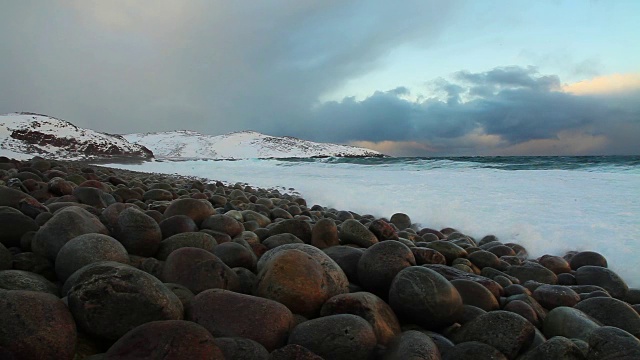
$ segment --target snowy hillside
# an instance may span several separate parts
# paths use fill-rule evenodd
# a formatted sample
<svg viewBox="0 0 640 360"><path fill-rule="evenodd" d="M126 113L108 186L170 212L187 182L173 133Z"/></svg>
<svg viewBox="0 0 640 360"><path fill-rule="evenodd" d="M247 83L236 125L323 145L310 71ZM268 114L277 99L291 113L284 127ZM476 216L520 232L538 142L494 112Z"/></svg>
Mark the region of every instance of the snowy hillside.
<svg viewBox="0 0 640 360"><path fill-rule="evenodd" d="M130 142L142 145L150 149L158 159L231 159L258 158L283 158L306 157L379 157L383 155L378 152L363 148L325 143L318 143L290 137L275 137L252 131L245 131L216 136L200 134L196 131L179 131L122 135Z"/></svg>
<svg viewBox="0 0 640 360"><path fill-rule="evenodd" d="M80 128L66 121L43 115L28 113L13 113L0 116L0 156L6 156L11 158L26 159L36 155L48 158L71 160L122 157L135 157L143 159L153 158L153 154L147 149L139 145L130 143L121 136L102 133L87 129Z"/></svg>

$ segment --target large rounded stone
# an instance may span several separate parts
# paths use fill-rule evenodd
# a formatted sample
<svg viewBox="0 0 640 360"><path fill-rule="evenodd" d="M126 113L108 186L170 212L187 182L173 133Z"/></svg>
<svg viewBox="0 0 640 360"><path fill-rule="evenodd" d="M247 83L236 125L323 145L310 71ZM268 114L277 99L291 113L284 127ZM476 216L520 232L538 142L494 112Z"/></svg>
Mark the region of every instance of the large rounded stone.
<svg viewBox="0 0 640 360"><path fill-rule="evenodd" d="M411 227L411 221L409 216L403 213L396 213L391 216L390 221L393 224L400 230L403 230Z"/></svg>
<svg viewBox="0 0 640 360"><path fill-rule="evenodd" d="M269 230L269 235L273 236L278 234L289 233L294 235L300 239L305 243L310 244L312 236L312 232L311 225L307 222L302 220L296 219L289 219L287 220L283 220L276 223Z"/></svg>
<svg viewBox="0 0 640 360"><path fill-rule="evenodd" d="M0 227L3 231L0 231L0 243L6 247L19 247L21 237L26 233L30 231L37 231L39 227L35 220L23 214L18 210L8 207L3 207L0 211Z"/></svg>
<svg viewBox="0 0 640 360"><path fill-rule="evenodd" d="M364 248L367 248L378 242L377 238L368 228L358 221L354 219L348 219L342 223L339 235L342 244L352 244L357 245Z"/></svg>
<svg viewBox="0 0 640 360"><path fill-rule="evenodd" d="M294 235L289 233L279 234L270 236L262 241L262 244L268 249L272 249L282 245L295 243L304 244L304 242L300 239Z"/></svg>
<svg viewBox="0 0 640 360"><path fill-rule="evenodd" d="M400 324L395 314L388 304L380 298L373 294L365 292L356 292L354 293L336 295L325 302L321 309L320 316L326 316L346 313L357 315L368 321L372 327L380 344L386 345L401 332Z"/></svg>
<svg viewBox="0 0 640 360"><path fill-rule="evenodd" d="M311 244L312 245L320 249L323 249L339 245L339 236L337 227L335 223L332 219L325 218L319 220L313 227L312 231Z"/></svg>
<svg viewBox="0 0 640 360"><path fill-rule="evenodd" d="M451 283L456 289L462 298L463 304L477 307L486 311L491 311L499 309L499 304L496 298L487 288L476 282L464 279L458 279L456 280L450 280Z"/></svg>
<svg viewBox="0 0 640 360"><path fill-rule="evenodd" d="M42 276L31 272L20 270L4 270L0 272L0 289L13 290L26 290L30 291L43 292L58 296L59 292L56 285Z"/></svg>
<svg viewBox="0 0 640 360"><path fill-rule="evenodd" d="M529 351L526 352L521 358L521 360L559 359L564 360L584 360L584 355L580 349L573 341L561 336L555 336L540 345L535 347Z"/></svg>
<svg viewBox="0 0 640 360"><path fill-rule="evenodd" d="M231 268L242 267L251 270L255 270L257 259L252 250L236 242L228 242L219 245L214 248L212 252L222 260L225 264Z"/></svg>
<svg viewBox="0 0 640 360"><path fill-rule="evenodd" d="M539 259L539 263L553 272L557 275L565 273L571 273L571 268L568 262L564 258L557 256L548 255L544 255Z"/></svg>
<svg viewBox="0 0 640 360"><path fill-rule="evenodd" d="M121 242L129 254L146 257L150 257L156 254L162 240L162 235L161 230L157 222L151 217L134 207L125 209L119 214L117 223L113 235L119 242Z"/></svg>
<svg viewBox="0 0 640 360"><path fill-rule="evenodd" d="M39 213L50 211L47 208L31 196L21 191L0 184L0 206L8 206L19 210L26 215L34 219Z"/></svg>
<svg viewBox="0 0 640 360"><path fill-rule="evenodd" d="M110 236L92 233L81 235L72 239L63 246L58 253L55 263L55 269L58 279L64 282L72 274L79 269L88 264L100 261L112 261L129 264L129 257L127 252L120 242Z"/></svg>
<svg viewBox="0 0 640 360"><path fill-rule="evenodd" d="M479 250L472 253L468 255L468 259L475 265L479 268L482 269L486 267L496 268L496 269L501 267L500 263L500 259L493 253L488 251L483 250Z"/></svg>
<svg viewBox="0 0 640 360"><path fill-rule="evenodd" d="M520 266L515 265L511 266L505 271L508 275L513 276L519 279L521 283L531 280L541 283L554 285L557 284L557 275L550 270L539 264L534 262L529 261L524 263Z"/></svg>
<svg viewBox="0 0 640 360"><path fill-rule="evenodd" d="M225 263L212 253L202 249L189 247L174 250L167 258L164 265L161 278L165 282L181 284L196 294L208 289L212 289L216 288L236 291L240 289L240 283L236 274Z"/></svg>
<svg viewBox="0 0 640 360"><path fill-rule="evenodd" d="M162 233L163 239L165 239L177 234L189 232L197 232L199 229L195 222L189 217L185 215L175 215L159 221L159 225Z"/></svg>
<svg viewBox="0 0 640 360"><path fill-rule="evenodd" d="M436 250L428 248L418 247L412 247L411 250L414 255L416 261L416 265L433 264L446 264L446 258L440 253Z"/></svg>
<svg viewBox="0 0 640 360"><path fill-rule="evenodd" d="M403 332L389 343L385 352L381 359L385 360L406 359L440 360L441 358L438 348L429 336L421 332L413 330Z"/></svg>
<svg viewBox="0 0 640 360"><path fill-rule="evenodd" d="M394 227L384 220L382 219L377 219L370 223L368 227L369 231L370 231L377 237L379 241L390 240L397 240L398 236Z"/></svg>
<svg viewBox="0 0 640 360"><path fill-rule="evenodd" d="M412 266L401 270L394 279L391 285L389 293L389 304L399 318L415 323L427 329L439 329L454 323L462 313L463 307L462 298L454 286L441 275L434 271L420 266Z"/></svg>
<svg viewBox="0 0 640 360"><path fill-rule="evenodd" d="M442 360L507 360L507 357L494 347L478 341L470 341L466 342L460 343L449 349L443 352Z"/></svg>
<svg viewBox="0 0 640 360"><path fill-rule="evenodd" d="M217 289L204 291L193 298L187 313L187 319L195 322L203 326L215 337L244 337L255 341L263 345L269 352L285 344L294 321L293 314L284 305L268 299Z"/></svg>
<svg viewBox="0 0 640 360"><path fill-rule="evenodd" d="M359 281L357 273L357 269L359 261L364 252L358 249L348 246L335 246L324 249L324 251L331 259L335 261L345 274L350 282L354 283L358 283Z"/></svg>
<svg viewBox="0 0 640 360"><path fill-rule="evenodd" d="M300 345L294 344L289 344L276 350L269 354L269 360L325 360L310 350Z"/></svg>
<svg viewBox="0 0 640 360"><path fill-rule="evenodd" d="M589 360L631 360L640 359L640 340L627 332L619 328L607 326L604 326L591 332L587 340L589 347L586 359Z"/></svg>
<svg viewBox="0 0 640 360"><path fill-rule="evenodd" d="M397 241L391 240L387 240L375 244L365 250L358 263L358 273L359 283L364 289L384 298L388 298L389 288L393 280L399 271L407 267L416 265L415 259L411 250L403 244Z"/></svg>
<svg viewBox="0 0 640 360"><path fill-rule="evenodd" d="M202 222L201 227L203 229L207 229L228 234L231 238L235 237L239 235L244 231L244 227L241 222L228 215L217 214L208 217Z"/></svg>
<svg viewBox="0 0 640 360"><path fill-rule="evenodd" d="M63 246L70 240L76 237L84 234L93 233L108 234L106 227L102 224L98 218L82 208L74 206L70 206L62 209L55 213L53 217L42 226L37 232L32 242L32 251L45 257L54 262L58 253Z"/></svg>
<svg viewBox="0 0 640 360"><path fill-rule="evenodd" d="M169 201L173 200L173 195L170 191L162 189L153 189L146 191L143 195L143 200L146 201Z"/></svg>
<svg viewBox="0 0 640 360"><path fill-rule="evenodd" d="M437 272L448 280L464 279L476 282L487 288L492 293L496 299L503 295L504 290L497 282L489 278L460 270L449 266L437 264L427 264L422 266ZM489 267L484 269L490 269Z"/></svg>
<svg viewBox="0 0 640 360"><path fill-rule="evenodd" d="M79 328L89 334L109 340L116 340L135 327L148 322L158 320L180 320L183 316L183 309L182 304L175 294L166 287L156 278L142 271L123 264L102 262L91 264L79 270L80 273L75 280L75 284L67 294L68 298L69 308Z"/></svg>
<svg viewBox="0 0 640 360"><path fill-rule="evenodd" d="M469 341L478 341L489 345L497 349L509 359L515 359L521 350L525 349L533 342L535 334L535 327L524 318L514 313L503 311L492 311L479 316L462 326L460 330L454 334L454 340L457 344Z"/></svg>
<svg viewBox="0 0 640 360"><path fill-rule="evenodd" d="M349 284L346 276L338 264L334 261L325 253L319 249L307 244L286 244L270 250L263 254L259 261L257 267L258 271L262 270L263 265L267 263L273 257L282 251L293 249L301 251L312 257L317 262L322 266L326 280L325 281L330 297L340 294L349 292Z"/></svg>
<svg viewBox="0 0 640 360"><path fill-rule="evenodd" d="M616 273L609 269L601 266L584 265L579 267L575 274L576 280L578 285L595 285L603 288L613 297L620 299L624 298L629 288L622 278L619 277Z"/></svg>
<svg viewBox="0 0 640 360"><path fill-rule="evenodd" d="M545 285L547 284L537 287L532 296L537 301L545 308L550 310L560 306L565 306L572 307L580 301L580 296L569 287L558 285Z"/></svg>
<svg viewBox="0 0 640 360"><path fill-rule="evenodd" d="M258 226L263 228L268 226L271 222L270 218L258 212L251 210L245 210L241 212L243 218L243 222L253 221L257 222Z"/></svg>
<svg viewBox="0 0 640 360"><path fill-rule="evenodd" d="M544 335L548 338L555 336L562 336L568 338L576 338L586 341L590 332L602 326L592 318L583 312L577 309L569 307L557 307L548 313L544 321L543 328Z"/></svg>
<svg viewBox="0 0 640 360"><path fill-rule="evenodd" d="M579 302L574 308L579 310L590 316L604 325L616 327L626 331L639 338L640 338L640 315L630 305L623 301L614 298L604 297L594 297Z"/></svg>
<svg viewBox="0 0 640 360"><path fill-rule="evenodd" d="M437 240L424 245L428 248L434 249L444 255L448 264L452 264L453 261L458 258L466 258L469 254L461 247L452 242L444 240Z"/></svg>
<svg viewBox="0 0 640 360"><path fill-rule="evenodd" d="M243 360L269 360L269 353L263 345L253 340L241 337L217 337L214 341L223 353L226 359Z"/></svg>
<svg viewBox="0 0 640 360"><path fill-rule="evenodd" d="M206 233L200 232L187 232L174 235L161 241L160 245L156 254L156 258L160 260L166 260L169 255L174 251L181 248L188 247L199 248L211 252L218 245L214 237Z"/></svg>
<svg viewBox="0 0 640 360"><path fill-rule="evenodd" d="M116 202L114 198L111 194L105 192L99 189L91 187L76 187L73 191L73 196L75 196L81 204L84 204L92 206L96 208L102 209Z"/></svg>
<svg viewBox="0 0 640 360"><path fill-rule="evenodd" d="M608 266L606 258L602 255L596 252L590 251L583 251L572 255L569 261L569 264L572 270L577 270L583 266L593 266L606 267Z"/></svg>
<svg viewBox="0 0 640 360"><path fill-rule="evenodd" d="M221 349L217 346L213 337L204 327L192 322L180 320L166 320L164 321L154 321L143 324L129 331L111 346L106 353L105 359L110 360L162 359L167 360L198 359L221 360L225 359Z"/></svg>
<svg viewBox="0 0 640 360"><path fill-rule="evenodd" d="M12 269L12 254L1 242L0 244L0 270Z"/></svg>
<svg viewBox="0 0 640 360"><path fill-rule="evenodd" d="M350 314L338 314L319 318L301 323L293 329L288 341L289 344L298 344L308 349L326 359L346 360L369 359L372 357L377 341L373 330L369 323L361 317Z"/></svg>
<svg viewBox="0 0 640 360"><path fill-rule="evenodd" d="M277 301L288 307L293 313L302 315L308 318L315 317L326 300L331 297L327 284L327 279L322 265L309 255L299 250L287 249L274 254L264 265L259 266L259 271L254 290L255 295Z"/></svg>
<svg viewBox="0 0 640 360"><path fill-rule="evenodd" d="M189 217L199 226L207 217L217 214L210 201L189 198L173 200L164 212L165 219L177 215L185 215Z"/></svg>
<svg viewBox="0 0 640 360"><path fill-rule="evenodd" d="M13 356L6 359L53 360L70 360L74 358L77 334L74 319L64 303L57 297L46 293L27 291L12 291L0 290L0 343L0 356L8 354L2 352L2 348Z"/></svg>

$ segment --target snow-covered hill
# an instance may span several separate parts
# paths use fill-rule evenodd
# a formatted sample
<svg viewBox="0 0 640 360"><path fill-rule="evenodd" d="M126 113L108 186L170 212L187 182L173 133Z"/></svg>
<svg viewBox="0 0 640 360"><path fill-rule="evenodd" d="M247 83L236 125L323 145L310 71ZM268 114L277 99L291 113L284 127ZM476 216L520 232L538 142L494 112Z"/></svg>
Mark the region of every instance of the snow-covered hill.
<svg viewBox="0 0 640 360"><path fill-rule="evenodd" d="M66 121L44 115L29 113L13 113L0 116L0 155L18 159L28 159L35 155L47 158L70 160L107 158L120 157L131 157L143 159L149 159L154 156L149 150L140 145L130 143L121 136L102 133L88 129L80 128Z"/></svg>
<svg viewBox="0 0 640 360"><path fill-rule="evenodd" d="M278 137L266 135L252 131L245 131L216 136L204 135L195 131L178 131L122 135L130 142L142 145L150 149L158 159L232 159L255 158L334 157L379 157L383 155L378 152L364 148L326 143L318 143L290 137Z"/></svg>

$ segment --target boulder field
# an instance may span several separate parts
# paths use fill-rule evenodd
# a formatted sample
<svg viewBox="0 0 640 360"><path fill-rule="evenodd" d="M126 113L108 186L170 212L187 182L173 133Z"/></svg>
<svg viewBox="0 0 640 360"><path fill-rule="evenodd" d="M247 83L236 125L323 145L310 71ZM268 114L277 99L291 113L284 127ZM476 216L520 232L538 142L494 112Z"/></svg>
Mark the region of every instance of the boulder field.
<svg viewBox="0 0 640 360"><path fill-rule="evenodd" d="M523 359L640 359L640 289L631 288L609 267L605 257L591 250L531 258L523 246L489 235L477 239L454 228L434 229L413 223L408 214L396 213L387 218L309 204L297 194L184 176L141 173L79 163L34 159L22 162L0 157L0 359L351 359Z"/></svg>

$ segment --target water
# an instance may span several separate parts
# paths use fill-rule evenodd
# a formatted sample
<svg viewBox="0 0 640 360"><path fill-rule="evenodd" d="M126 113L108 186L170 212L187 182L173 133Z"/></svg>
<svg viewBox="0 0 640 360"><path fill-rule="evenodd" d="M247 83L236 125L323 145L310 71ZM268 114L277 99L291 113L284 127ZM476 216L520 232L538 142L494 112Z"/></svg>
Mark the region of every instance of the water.
<svg viewBox="0 0 640 360"><path fill-rule="evenodd" d="M396 212L404 212L422 226L435 228L452 227L477 238L492 233L505 242L515 242L525 246L533 258L546 254L561 255L570 250L592 250L602 253L608 260L611 268L617 272L632 286L640 288L640 269L636 255L640 252L640 156L606 156L602 157L457 157L451 158L295 159L216 161L153 162L136 165L108 165L132 170L197 176L230 183L242 182L259 187L293 188L305 198L309 205L317 204L387 218Z"/></svg>

